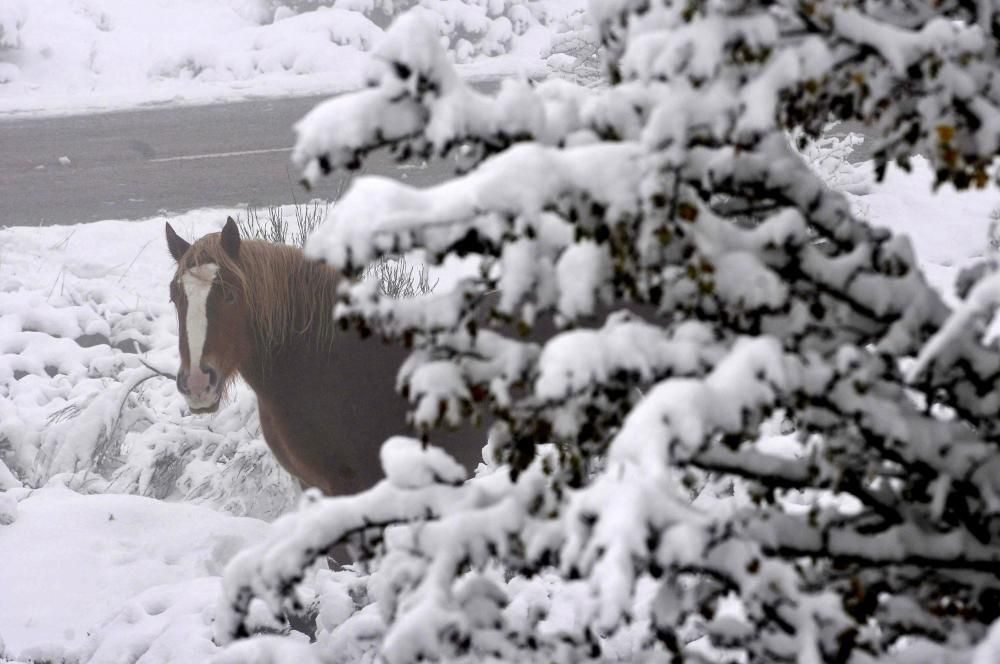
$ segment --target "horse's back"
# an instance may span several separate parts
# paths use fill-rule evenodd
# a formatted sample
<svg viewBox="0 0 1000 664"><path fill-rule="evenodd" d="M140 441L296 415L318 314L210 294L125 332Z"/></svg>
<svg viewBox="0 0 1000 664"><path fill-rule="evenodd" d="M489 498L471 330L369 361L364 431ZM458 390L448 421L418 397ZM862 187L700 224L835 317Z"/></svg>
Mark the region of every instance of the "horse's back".
<svg viewBox="0 0 1000 664"><path fill-rule="evenodd" d="M310 452L325 466L326 491L339 494L362 490L369 487L384 477L379 457L382 442L395 435L417 435L406 423L408 404L395 390L397 372L411 352L397 344L388 344L372 338L363 339L350 331L339 336L332 352L329 369L334 379L324 383L320 396L321 402L310 407L319 409L327 430L323 436L310 431L302 437L325 442L326 450ZM431 431L430 442L446 450L471 473L480 462L487 435L485 427L478 428L465 424L456 429Z"/></svg>
<svg viewBox="0 0 1000 664"><path fill-rule="evenodd" d="M365 489L384 477L378 456L382 442L394 435L417 435L406 423L408 404L395 390L397 374L410 352L398 343L386 343L371 337L363 339L353 332L342 332L334 345L332 368L337 380L333 380L323 396L323 406L326 419L337 432L331 437L332 449L337 476L331 479L337 493ZM429 439L431 443L446 450L471 473L482 460L482 449L487 440L489 419L484 426L478 427L465 423L455 429L440 428L430 432ZM524 340L542 344L559 332L550 317L537 322ZM601 325L610 310L603 308L586 324ZM653 316L651 307L631 306L631 310L643 316ZM498 330L511 337L518 337L511 325ZM487 307L483 306L481 316L484 320Z"/></svg>

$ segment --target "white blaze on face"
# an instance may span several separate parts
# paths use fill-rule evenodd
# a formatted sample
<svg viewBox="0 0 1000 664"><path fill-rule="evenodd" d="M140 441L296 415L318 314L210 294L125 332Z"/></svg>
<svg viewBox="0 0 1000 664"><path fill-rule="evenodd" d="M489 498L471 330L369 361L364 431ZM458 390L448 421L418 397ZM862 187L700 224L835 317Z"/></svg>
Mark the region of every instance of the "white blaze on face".
<svg viewBox="0 0 1000 664"><path fill-rule="evenodd" d="M207 313L207 302L209 294L219 269L216 264L205 264L196 267L184 273L180 279L187 299L186 325L190 365L191 370L200 369L202 356L207 335L208 322Z"/></svg>

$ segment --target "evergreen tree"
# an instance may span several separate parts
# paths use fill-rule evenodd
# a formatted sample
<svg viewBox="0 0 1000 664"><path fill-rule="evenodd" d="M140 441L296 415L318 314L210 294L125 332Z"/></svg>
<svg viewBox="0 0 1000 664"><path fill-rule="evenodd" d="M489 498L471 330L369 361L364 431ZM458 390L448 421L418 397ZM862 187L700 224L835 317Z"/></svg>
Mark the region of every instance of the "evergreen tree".
<svg viewBox="0 0 1000 664"><path fill-rule="evenodd" d="M226 602L215 624L220 641L239 639L228 655L290 660L308 651L323 662L381 656L390 662L442 659L569 662L615 658L704 662L966 662L1000 615L1000 390L1000 352L981 341L984 318L1000 300L994 262L986 261L959 280L963 306L954 314L921 274L908 241L855 219L846 200L809 170L786 136L818 137L830 120L859 120L877 137L876 173L919 152L933 162L939 184L985 187L1000 143L1000 3L948 1L811 2L592 0L592 14L606 57L607 86L593 90L554 80L534 86L507 80L494 96L474 91L457 78L433 27L411 12L399 18L378 50L385 70L372 88L327 101L301 121L293 157L308 183L333 170L358 167L372 150L388 146L402 157L456 155L464 174L424 191L382 178L360 178L306 248L312 256L354 273L385 254L423 248L434 263L456 254L480 259L480 275L415 300L388 300L364 282L344 290L340 314L345 326L394 336L414 346L399 380L419 428L446 425L467 417L490 417L489 464L471 481L441 452L400 437L382 447L387 481L359 496L314 501L278 523L273 540L239 556L226 572ZM311 646L276 637L243 639L252 628L251 599L264 599L275 613L297 603L302 575L330 546L365 533L372 565L352 600L321 598L319 639ZM563 328L542 346L515 333L551 317ZM975 654L984 663L999 659L986 640ZM483 323L482 304L496 291L492 315ZM574 618L562 621L551 612L570 604Z"/></svg>

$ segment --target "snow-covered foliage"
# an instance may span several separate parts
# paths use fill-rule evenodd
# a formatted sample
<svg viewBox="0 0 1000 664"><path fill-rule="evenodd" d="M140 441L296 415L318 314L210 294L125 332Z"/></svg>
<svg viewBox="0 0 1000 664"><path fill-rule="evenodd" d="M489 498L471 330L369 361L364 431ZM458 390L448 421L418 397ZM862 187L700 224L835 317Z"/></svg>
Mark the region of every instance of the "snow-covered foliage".
<svg viewBox="0 0 1000 664"><path fill-rule="evenodd" d="M419 426L434 426L469 416L492 417L487 468L461 485L442 455L396 439L384 449L385 481L361 495L316 501L278 521L269 541L240 554L227 569L215 633L234 661L540 661L958 662L990 660L1000 608L999 352L981 340L983 314L1000 303L990 263L959 278L960 319L921 273L909 240L856 219L846 195L830 189L791 146L786 131L817 139L829 121L855 120L871 127L877 176L894 160L909 168L923 154L939 186L986 186L1000 143L1000 92L997 84L1000 14L994 3L656 2L593 0L591 8L607 58L608 87L592 90L564 82L506 83L494 97L472 90L459 79L422 11L401 16L375 51L385 67L371 88L323 103L299 123L294 159L308 183L335 169L354 168L376 147L431 157L457 151L467 173L423 191L379 177L359 178L306 249L343 270L359 271L384 254L422 248L433 262L455 254L479 257L481 273L416 301L387 302L368 284L346 287L338 313L346 323L404 337L415 349L399 378ZM251 607L261 600L276 614L298 602L298 581L332 545L360 539L371 570L353 604L334 592L318 602L337 617L312 647L274 637L249 639ZM550 315L566 328L541 344L509 332L542 325ZM548 622L557 606L571 615Z"/></svg>

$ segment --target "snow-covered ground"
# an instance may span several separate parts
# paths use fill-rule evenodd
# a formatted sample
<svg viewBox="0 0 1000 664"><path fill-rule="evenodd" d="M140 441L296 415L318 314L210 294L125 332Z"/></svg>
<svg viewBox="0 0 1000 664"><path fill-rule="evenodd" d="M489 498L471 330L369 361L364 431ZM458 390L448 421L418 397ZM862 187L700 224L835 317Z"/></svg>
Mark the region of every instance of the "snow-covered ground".
<svg viewBox="0 0 1000 664"><path fill-rule="evenodd" d="M173 268L163 243L163 218L45 228L15 227L0 230L0 490L0 582L0 657L53 657L64 650L70 661L117 661L122 652L132 652L127 662L146 652L150 661L199 661L211 648L207 634L221 566L242 544L264 536L267 524L246 515L270 519L293 505L298 493L286 474L275 465L261 439L252 393L240 387L219 413L209 417L190 416L172 381L156 374L154 369L172 372L176 365L176 325L166 286ZM947 293L961 266L987 253L990 218L1000 205L996 192L931 191L932 174L925 160L916 158L912 176L894 170L867 195L853 197L855 207L875 223L909 235L932 282ZM170 218L172 225L189 238L220 228L229 210L199 210Z"/></svg>
<svg viewBox="0 0 1000 664"><path fill-rule="evenodd" d="M936 194L930 191L933 177L927 161L920 156L913 159L913 174L908 174L897 168L890 168L886 177L870 195L856 198L856 208L873 223L910 237L925 273L932 284L949 298L955 297L950 286L961 268L973 259L985 256L990 250L991 222L1000 219L1000 196L994 188L956 192L951 185L942 186Z"/></svg>
<svg viewBox="0 0 1000 664"><path fill-rule="evenodd" d="M12 522L0 532L0 631L8 654L55 661L78 651L103 653L96 661L132 661L121 659L121 643L102 643L100 627L109 621L125 623L144 636L132 639L128 647L148 646L172 629L178 638L168 639L159 647L171 646L177 659L186 652L194 663L210 646L209 616L217 595L219 573L235 552L263 535L268 525L257 519L233 517L196 505L171 503L130 495L82 495L61 487L13 490L6 495L18 503Z"/></svg>
<svg viewBox="0 0 1000 664"><path fill-rule="evenodd" d="M335 92L361 87L369 70L371 49L382 37L385 22L382 2L343 0L325 3L263 0L169 0L155 3L126 0L5 0L0 3L0 114L102 110L154 103L193 103L246 97ZM460 0L422 0L426 15L436 23L464 77L481 78L520 74L536 77L575 66L574 58L585 32L582 0L536 0L526 4L502 2L477 3ZM298 13L284 4L302 7ZM397 8L419 3L401 2Z"/></svg>

